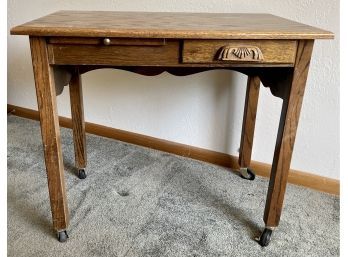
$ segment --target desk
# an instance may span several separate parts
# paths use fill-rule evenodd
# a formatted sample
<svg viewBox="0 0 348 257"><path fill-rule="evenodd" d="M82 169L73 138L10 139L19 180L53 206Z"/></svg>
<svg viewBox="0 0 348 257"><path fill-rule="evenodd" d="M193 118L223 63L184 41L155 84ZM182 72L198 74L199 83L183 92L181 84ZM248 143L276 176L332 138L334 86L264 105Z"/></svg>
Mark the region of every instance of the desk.
<svg viewBox="0 0 348 257"><path fill-rule="evenodd" d="M79 178L86 179L86 145L82 95L81 74L92 70L109 67L121 69L145 75L156 75L166 71L174 75L181 76L214 69L226 69L238 71L248 76L241 140L239 162L242 177L253 180L255 176L249 167L251 156L260 82L271 90L273 95L283 100L264 215L265 228L258 240L263 247L269 244L272 232L279 224L295 138L314 40L333 38L333 33L267 14L228 14L112 12L74 11L60 11L13 28L10 34L17 35L29 35L36 90L49 191L53 225L61 242L66 241L69 220L56 100L56 95L60 94L65 86L69 85L72 112L75 158Z"/></svg>

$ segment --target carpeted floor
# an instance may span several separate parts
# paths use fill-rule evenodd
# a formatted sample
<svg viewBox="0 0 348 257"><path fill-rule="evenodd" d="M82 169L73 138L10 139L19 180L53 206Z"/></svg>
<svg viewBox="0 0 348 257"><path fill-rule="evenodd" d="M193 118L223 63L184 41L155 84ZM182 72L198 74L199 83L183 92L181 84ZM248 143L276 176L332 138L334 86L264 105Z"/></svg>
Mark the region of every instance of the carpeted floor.
<svg viewBox="0 0 348 257"><path fill-rule="evenodd" d="M61 256L89 257L98 256L145 256L158 257L171 256L212 257L227 256L339 256L339 198L330 195L291 185L288 186L281 223L273 235L270 245L265 248L260 247L253 239L264 226L262 218L268 184L267 180L259 177L254 181L243 180L236 174L225 168L113 140L91 135L87 135L88 157L87 179L81 181L75 176L72 136L71 129L62 129L62 142L66 175L67 190L71 221L68 231L70 237L67 243L59 243L54 232L51 228L51 218L39 123L14 116L8 116L8 256L20 257Z"/></svg>

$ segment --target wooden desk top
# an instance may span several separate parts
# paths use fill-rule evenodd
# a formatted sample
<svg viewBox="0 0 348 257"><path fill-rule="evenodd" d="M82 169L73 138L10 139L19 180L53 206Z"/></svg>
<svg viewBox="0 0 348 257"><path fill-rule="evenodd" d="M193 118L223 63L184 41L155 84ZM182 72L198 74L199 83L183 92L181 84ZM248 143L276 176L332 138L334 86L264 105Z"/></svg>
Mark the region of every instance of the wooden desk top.
<svg viewBox="0 0 348 257"><path fill-rule="evenodd" d="M329 39L334 37L333 33L320 29L268 14L256 14L206 13L180 13L122 12L100 11L59 11L54 13L13 28L11 30L11 34L17 35L50 36L105 37L148 38L180 38L203 39Z"/></svg>

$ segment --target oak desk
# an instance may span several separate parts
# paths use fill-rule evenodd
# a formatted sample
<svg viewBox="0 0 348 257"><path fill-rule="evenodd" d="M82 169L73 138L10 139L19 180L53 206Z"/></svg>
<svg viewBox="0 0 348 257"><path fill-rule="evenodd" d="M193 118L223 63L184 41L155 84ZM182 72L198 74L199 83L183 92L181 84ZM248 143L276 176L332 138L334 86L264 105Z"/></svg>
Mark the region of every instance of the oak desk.
<svg viewBox="0 0 348 257"><path fill-rule="evenodd" d="M52 215L54 228L58 233L58 239L62 242L66 240L69 219L64 177L64 171L57 112L56 95L61 93L65 85L69 85L71 102L75 156L78 175L81 179L86 178L86 146L81 81L81 74L96 69L111 67L147 75L156 75L164 71L181 76L214 69L226 69L233 70L246 74L248 78L239 160L240 170L242 177L253 180L256 175L249 169L252 147L260 81L271 90L272 94L283 99L282 108L263 220L266 226L258 241L263 246L268 245L273 230L279 223L290 164L313 45L315 39L332 39L333 33L267 14L150 13L128 12L60 11L13 28L10 34L19 35L29 35L40 120Z"/></svg>

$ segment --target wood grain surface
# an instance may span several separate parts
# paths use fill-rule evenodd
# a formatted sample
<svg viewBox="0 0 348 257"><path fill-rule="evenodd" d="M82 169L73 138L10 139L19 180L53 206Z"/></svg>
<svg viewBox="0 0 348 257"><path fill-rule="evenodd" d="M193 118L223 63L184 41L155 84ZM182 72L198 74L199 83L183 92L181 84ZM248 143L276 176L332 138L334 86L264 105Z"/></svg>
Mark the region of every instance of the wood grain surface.
<svg viewBox="0 0 348 257"><path fill-rule="evenodd" d="M48 39L48 43L53 44L63 44L84 45L104 45L103 39L104 40L105 38L82 37L81 37L49 37ZM145 46L147 45L152 46L159 45L157 46L164 45L165 45L166 41L165 39L155 39L151 38L149 39L127 38L113 38L107 37L110 41L109 45L123 45L132 46L136 45Z"/></svg>
<svg viewBox="0 0 348 257"><path fill-rule="evenodd" d="M297 41L293 40L184 40L183 49L183 63L227 63L230 61L221 61L217 59L222 49L227 46L232 47L258 47L261 51L264 59L257 62L260 63L277 63L292 64L294 63L297 46ZM238 60L238 58L231 61L236 63L249 62L242 59Z"/></svg>
<svg viewBox="0 0 348 257"><path fill-rule="evenodd" d="M67 228L69 220L64 175L63 157L61 148L60 135L54 80L53 69L48 63L48 57L46 43L45 39L40 37L31 37L30 42L32 57L32 61L34 73L37 99L40 116L40 120L41 130L44 152L48 183L51 208L53 223L53 227L57 230L62 230Z"/></svg>
<svg viewBox="0 0 348 257"><path fill-rule="evenodd" d="M49 49L49 60L50 64L69 65L118 65L122 66L133 65L177 65L179 62L179 42L167 42L166 45L157 46L145 45L146 46L134 45L124 45L120 46L112 45L104 46L96 45L56 44L49 44L48 51Z"/></svg>
<svg viewBox="0 0 348 257"><path fill-rule="evenodd" d="M303 40L299 42L294 70L291 82L283 85L286 89L286 94L284 94L283 102L275 148L269 185L264 215L264 221L266 226L273 227L278 226L281 214L286 187L296 135L305 88L314 41L312 40Z"/></svg>
<svg viewBox="0 0 348 257"><path fill-rule="evenodd" d="M240 145L239 158L238 162L241 168L246 168L250 167L250 165L252 150L256 117L260 85L260 81L259 77L255 76L249 76L248 78L246 94L245 99L243 120Z"/></svg>
<svg viewBox="0 0 348 257"><path fill-rule="evenodd" d="M67 36L90 37L110 37L171 38L226 39L323 39L333 38L333 33L327 31L269 14L229 13L182 13L158 12L154 13L148 12L122 12L100 11L59 11L46 16L13 28L11 30L11 34L24 35L47 36Z"/></svg>
<svg viewBox="0 0 348 257"><path fill-rule="evenodd" d="M75 159L75 166L79 169L83 169L86 167L87 161L86 147L85 124L84 116L83 99L82 87L81 80L81 76L78 69L76 69L72 76L69 86L70 101L71 109L72 123L74 143Z"/></svg>

